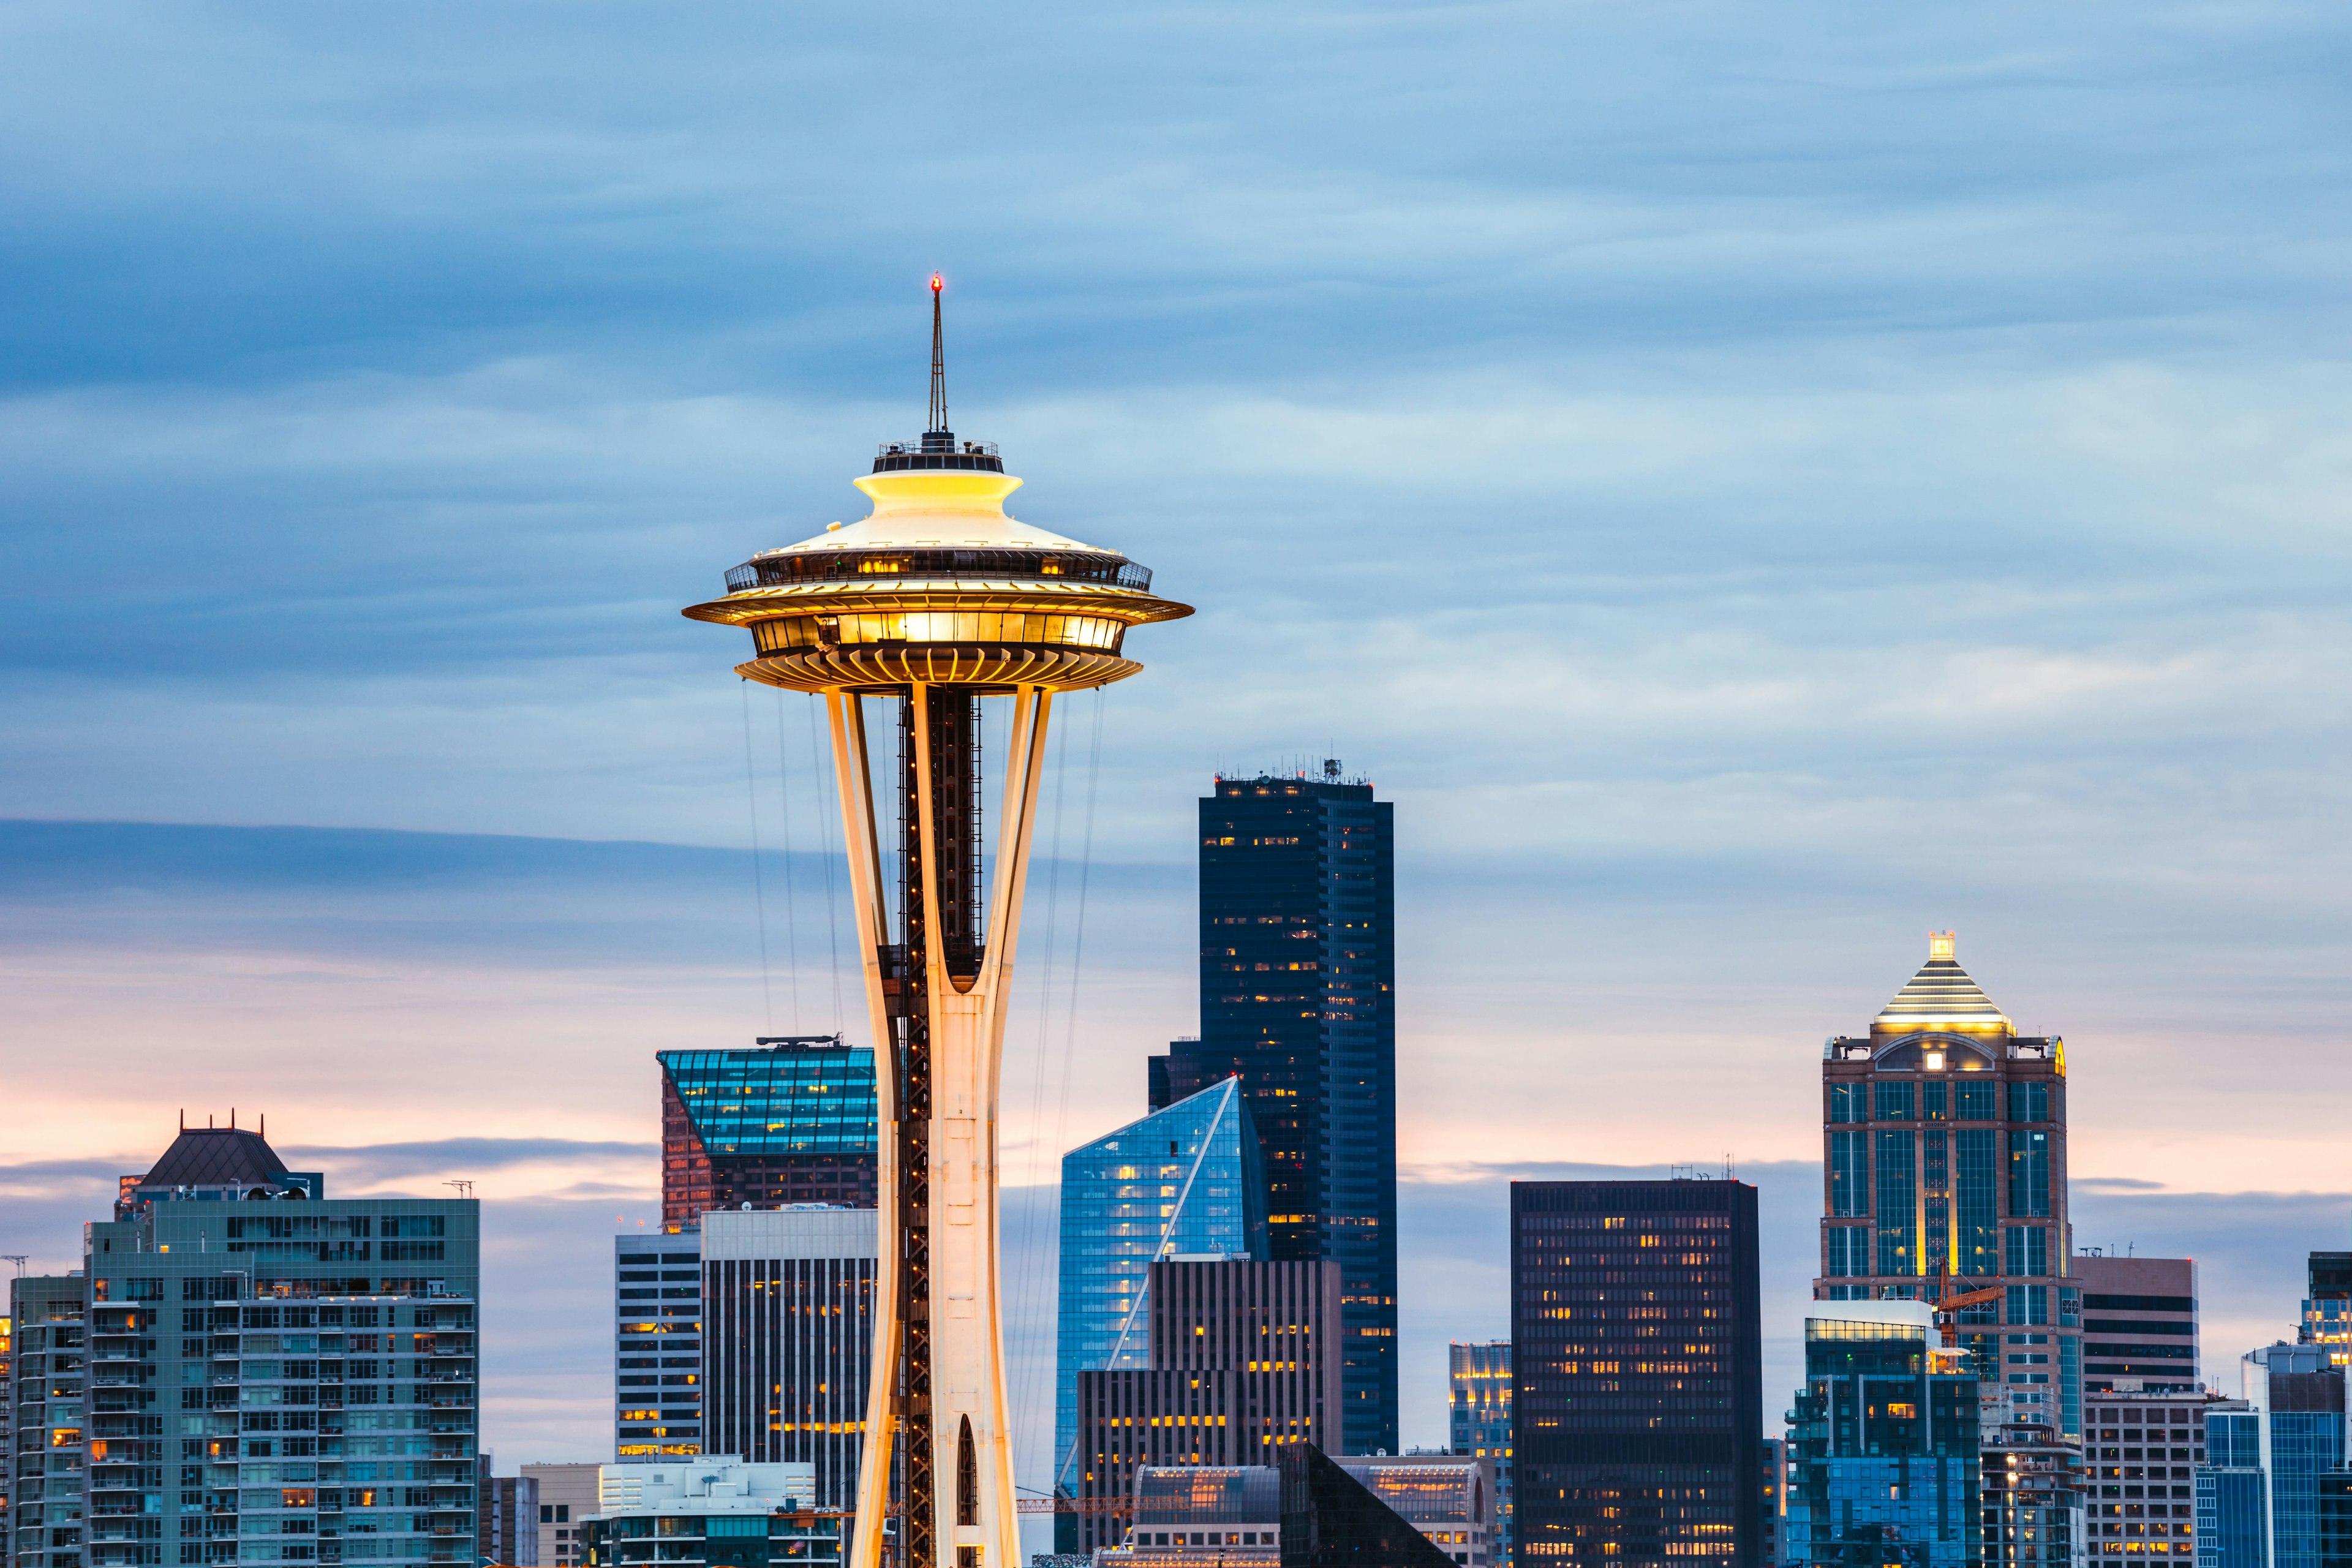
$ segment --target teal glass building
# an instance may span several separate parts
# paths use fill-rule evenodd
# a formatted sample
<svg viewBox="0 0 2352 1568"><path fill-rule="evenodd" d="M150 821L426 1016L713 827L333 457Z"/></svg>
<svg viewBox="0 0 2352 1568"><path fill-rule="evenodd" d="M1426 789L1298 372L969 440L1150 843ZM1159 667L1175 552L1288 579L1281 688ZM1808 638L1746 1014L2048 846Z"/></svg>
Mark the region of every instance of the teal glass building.
<svg viewBox="0 0 2352 1568"><path fill-rule="evenodd" d="M1259 1146L1238 1079L1230 1078L1065 1154L1061 1167L1056 1357L1055 1491L1070 1489L1068 1472L1078 1437L1077 1378L1081 1371L1150 1365L1147 1272L1153 1260L1193 1255L1265 1258L1266 1227Z"/></svg>
<svg viewBox="0 0 2352 1568"><path fill-rule="evenodd" d="M875 1056L869 1047L847 1046L836 1036L761 1037L751 1047L667 1050L655 1053L662 1073L664 1226L694 1226L709 1209L770 1209L794 1203L824 1203L853 1207L877 1207L877 1093Z"/></svg>
<svg viewBox="0 0 2352 1568"><path fill-rule="evenodd" d="M1924 1304L1888 1302L1818 1303L1806 1322L1806 1384L1797 1395L1790 1431L1785 1522L1785 1552L1790 1563L1837 1568L1961 1568L1985 1561L1979 1512L1978 1381L1965 1357L1936 1349L1930 1309Z"/></svg>

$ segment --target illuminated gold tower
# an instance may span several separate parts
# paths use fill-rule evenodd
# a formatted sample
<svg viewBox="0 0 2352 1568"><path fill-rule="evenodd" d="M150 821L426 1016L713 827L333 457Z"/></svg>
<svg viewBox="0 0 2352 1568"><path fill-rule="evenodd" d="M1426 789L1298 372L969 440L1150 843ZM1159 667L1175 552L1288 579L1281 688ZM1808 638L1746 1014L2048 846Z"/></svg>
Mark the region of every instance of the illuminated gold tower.
<svg viewBox="0 0 2352 1568"><path fill-rule="evenodd" d="M886 444L858 487L873 502L871 515L730 570L727 596L685 609L688 617L749 627L756 657L736 668L742 678L826 698L873 1036L880 1048L878 1311L853 1550L853 1568L876 1568L889 1551L902 1568L1020 1568L1004 1388L998 1233L998 1095L1003 1032L1049 710L1055 692L1105 685L1140 669L1122 651L1130 626L1189 616L1191 607L1151 595L1150 573L1120 555L1011 518L1003 503L1023 480L1007 475L992 444L958 441L947 423L937 277L929 426L918 441ZM1012 699L993 830L983 836L981 701ZM877 812L868 719L878 709L896 718L895 812ZM899 1533L887 1543L881 1523L893 1516Z"/></svg>

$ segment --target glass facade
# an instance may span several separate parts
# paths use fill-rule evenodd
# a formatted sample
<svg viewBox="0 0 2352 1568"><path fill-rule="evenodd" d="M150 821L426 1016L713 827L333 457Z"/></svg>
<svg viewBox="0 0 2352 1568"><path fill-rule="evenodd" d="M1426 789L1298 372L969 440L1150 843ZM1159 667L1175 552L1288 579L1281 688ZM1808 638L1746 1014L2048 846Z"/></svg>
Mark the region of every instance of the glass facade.
<svg viewBox="0 0 2352 1568"><path fill-rule="evenodd" d="M1511 1561L1513 1438L1511 1394L1513 1380L1510 1342L1465 1342L1450 1344L1450 1447L1454 1454L1488 1458L1493 1464L1495 1486L1492 1562L1507 1566Z"/></svg>
<svg viewBox="0 0 2352 1568"><path fill-rule="evenodd" d="M634 1462L703 1453L701 1394L702 1275L699 1229L683 1227L657 1236L623 1236L614 1238L615 1319L614 1452L623 1462Z"/></svg>
<svg viewBox="0 0 2352 1568"><path fill-rule="evenodd" d="M1761 1381L1755 1188L1734 1181L1514 1182L1511 1192L1514 1388L1514 1562L1525 1565L1547 1559L1759 1568L1767 1536L1761 1516Z"/></svg>
<svg viewBox="0 0 2352 1568"><path fill-rule="evenodd" d="M1237 1080L1230 1079L1065 1154L1061 1166L1055 1427L1055 1489L1066 1489L1078 1435L1077 1381L1080 1371L1150 1365L1148 1274L1153 1259L1209 1253L1265 1259L1267 1241L1259 1145Z"/></svg>
<svg viewBox="0 0 2352 1568"><path fill-rule="evenodd" d="M1177 1042L1153 1067L1154 1109L1238 1073L1265 1149L1269 1246L1275 1260L1339 1262L1347 1318L1342 1353L1347 1452L1396 1452L1398 1446L1393 826L1391 804L1375 800L1370 784L1343 781L1334 760L1320 777L1221 778L1199 804L1201 1038Z"/></svg>
<svg viewBox="0 0 2352 1568"><path fill-rule="evenodd" d="M2198 1568L2265 1568L2268 1536L2259 1415L2242 1406L2206 1410L2203 1419L2206 1461L2194 1468L2194 1547Z"/></svg>
<svg viewBox="0 0 2352 1568"><path fill-rule="evenodd" d="M1849 1568L1969 1568L1979 1561L1977 1379L1959 1368L1962 1359L1931 1356L1925 1311L1914 1321L1813 1318L1807 1321L1807 1384L1797 1394L1790 1434L1783 1533L1788 1562ZM1879 1310L1864 1304L1857 1315Z"/></svg>
<svg viewBox="0 0 2352 1568"><path fill-rule="evenodd" d="M662 1071L665 1225L691 1225L711 1208L772 1208L788 1203L820 1202L870 1208L877 1205L877 1090L874 1053L833 1037L766 1037L749 1048L656 1052Z"/></svg>
<svg viewBox="0 0 2352 1568"><path fill-rule="evenodd" d="M1875 1209L1877 1219L1877 1265L1875 1274L1911 1277L1921 1272L1917 1265L1918 1184L1916 1159L1917 1135L1912 1132L1882 1131L1875 1135ZM1907 1110L1908 1084L1900 1086L1907 1094L1903 1103Z"/></svg>

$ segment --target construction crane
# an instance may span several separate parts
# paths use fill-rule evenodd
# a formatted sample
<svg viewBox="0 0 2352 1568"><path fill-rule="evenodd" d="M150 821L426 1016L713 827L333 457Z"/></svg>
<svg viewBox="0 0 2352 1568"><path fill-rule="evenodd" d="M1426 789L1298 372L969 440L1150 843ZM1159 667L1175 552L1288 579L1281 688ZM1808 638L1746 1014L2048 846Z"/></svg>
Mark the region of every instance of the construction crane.
<svg viewBox="0 0 2352 1568"><path fill-rule="evenodd" d="M2001 1300L2004 1295L2003 1288L1995 1287L1955 1293L1951 1290L1952 1280L1948 1269L1940 1269L1937 1278L1937 1293L1931 1302L1936 1321L1941 1331L1942 1345L1948 1349L1957 1348L1957 1314L1959 1310L1971 1306L1987 1305Z"/></svg>

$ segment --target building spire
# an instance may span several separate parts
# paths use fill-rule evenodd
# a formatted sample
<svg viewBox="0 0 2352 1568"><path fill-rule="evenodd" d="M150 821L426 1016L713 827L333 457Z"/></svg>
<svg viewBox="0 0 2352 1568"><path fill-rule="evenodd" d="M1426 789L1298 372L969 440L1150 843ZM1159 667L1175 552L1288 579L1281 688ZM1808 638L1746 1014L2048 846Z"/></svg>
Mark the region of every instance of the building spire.
<svg viewBox="0 0 2352 1568"><path fill-rule="evenodd" d="M935 271L929 284L934 307L928 434L946 434L949 430L944 371L941 301L943 278Z"/></svg>

